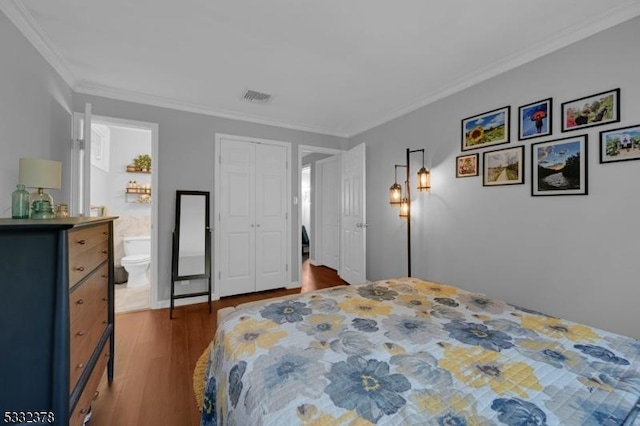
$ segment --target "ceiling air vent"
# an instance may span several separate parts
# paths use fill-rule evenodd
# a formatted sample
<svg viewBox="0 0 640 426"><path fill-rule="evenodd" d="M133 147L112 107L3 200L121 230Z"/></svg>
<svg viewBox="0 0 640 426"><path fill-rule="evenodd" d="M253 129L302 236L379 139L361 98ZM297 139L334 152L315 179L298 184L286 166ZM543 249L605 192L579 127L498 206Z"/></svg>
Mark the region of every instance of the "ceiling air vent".
<svg viewBox="0 0 640 426"><path fill-rule="evenodd" d="M249 102L262 104L266 104L270 102L272 95L252 90L246 90L243 95L242 99Z"/></svg>

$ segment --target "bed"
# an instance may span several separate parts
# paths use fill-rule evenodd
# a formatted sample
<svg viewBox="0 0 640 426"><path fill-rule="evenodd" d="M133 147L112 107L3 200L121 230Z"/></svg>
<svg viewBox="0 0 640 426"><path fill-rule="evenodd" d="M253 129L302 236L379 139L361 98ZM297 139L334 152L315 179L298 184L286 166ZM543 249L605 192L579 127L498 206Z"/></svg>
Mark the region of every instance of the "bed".
<svg viewBox="0 0 640 426"><path fill-rule="evenodd" d="M637 425L640 408L640 341L512 305L450 286L409 278L403 278L330 289L257 302L228 313L219 322L204 379L202 425L411 425Z"/></svg>

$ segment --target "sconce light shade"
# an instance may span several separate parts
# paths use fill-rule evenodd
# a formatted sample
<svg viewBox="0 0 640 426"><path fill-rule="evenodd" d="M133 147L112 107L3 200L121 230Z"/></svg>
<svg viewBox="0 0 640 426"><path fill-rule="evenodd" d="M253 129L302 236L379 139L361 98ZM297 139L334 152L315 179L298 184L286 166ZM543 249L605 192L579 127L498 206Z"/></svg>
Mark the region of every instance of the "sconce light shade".
<svg viewBox="0 0 640 426"><path fill-rule="evenodd" d="M393 206L400 206L400 205L402 201L401 191L402 193L402 188L396 181L390 188L390 204Z"/></svg>
<svg viewBox="0 0 640 426"><path fill-rule="evenodd" d="M407 197L403 198L402 199L400 206L400 210L399 217L402 218L408 218L409 216L409 201Z"/></svg>
<svg viewBox="0 0 640 426"><path fill-rule="evenodd" d="M418 179L417 190L421 192L426 192L430 190L430 172L424 167L422 167L418 172Z"/></svg>

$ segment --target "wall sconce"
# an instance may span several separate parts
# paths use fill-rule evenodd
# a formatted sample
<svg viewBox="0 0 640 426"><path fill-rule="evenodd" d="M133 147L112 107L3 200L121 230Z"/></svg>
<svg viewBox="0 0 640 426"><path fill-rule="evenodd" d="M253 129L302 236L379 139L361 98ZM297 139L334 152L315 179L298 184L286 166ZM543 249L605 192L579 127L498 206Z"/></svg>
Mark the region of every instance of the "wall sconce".
<svg viewBox="0 0 640 426"><path fill-rule="evenodd" d="M44 189L61 189L61 162L55 161L31 158L20 158L19 163L19 183L29 188L37 188L37 192L30 194L31 219L52 219L56 217L54 209L53 198L48 194L44 192Z"/></svg>
<svg viewBox="0 0 640 426"><path fill-rule="evenodd" d="M418 192L425 192L429 191L431 187L430 182L430 172L425 168L424 161L425 149L414 150L406 149L406 165L395 165L395 169L396 173L395 182L390 188L390 204L393 206L400 206L399 218L407 219L407 248L408 276L411 277L411 205L410 182L410 157L411 153L422 152L422 166L419 170L417 175L418 179L417 188ZM404 167L406 170L405 193L403 198L401 194L402 188L397 182L397 167Z"/></svg>

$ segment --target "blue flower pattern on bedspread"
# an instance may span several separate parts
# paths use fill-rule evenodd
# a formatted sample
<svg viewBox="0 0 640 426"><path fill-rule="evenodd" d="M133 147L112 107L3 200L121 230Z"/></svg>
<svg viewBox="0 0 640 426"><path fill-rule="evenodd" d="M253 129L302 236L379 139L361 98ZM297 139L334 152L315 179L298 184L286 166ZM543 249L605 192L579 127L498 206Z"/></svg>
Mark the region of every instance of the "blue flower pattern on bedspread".
<svg viewBox="0 0 640 426"><path fill-rule="evenodd" d="M201 425L363 425L367 424L424 425L596 426L623 425L640 399L640 341L561 319L450 286L408 278L401 278L319 291L253 304L229 314L219 325L207 369Z"/></svg>

